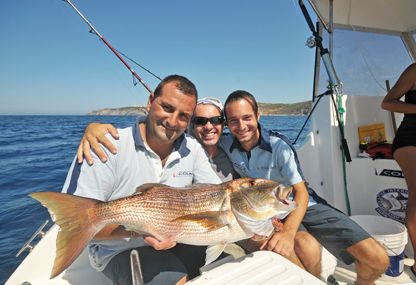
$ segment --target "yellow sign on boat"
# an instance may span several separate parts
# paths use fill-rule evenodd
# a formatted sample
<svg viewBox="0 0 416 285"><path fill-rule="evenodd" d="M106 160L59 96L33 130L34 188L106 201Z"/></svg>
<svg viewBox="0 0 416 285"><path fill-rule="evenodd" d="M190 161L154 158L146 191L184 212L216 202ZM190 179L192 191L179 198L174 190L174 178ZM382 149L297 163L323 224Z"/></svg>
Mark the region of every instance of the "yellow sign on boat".
<svg viewBox="0 0 416 285"><path fill-rule="evenodd" d="M375 143L382 142L386 140L385 130L384 123L378 123L376 124L366 125L358 127L359 138L360 144L361 142L370 143Z"/></svg>

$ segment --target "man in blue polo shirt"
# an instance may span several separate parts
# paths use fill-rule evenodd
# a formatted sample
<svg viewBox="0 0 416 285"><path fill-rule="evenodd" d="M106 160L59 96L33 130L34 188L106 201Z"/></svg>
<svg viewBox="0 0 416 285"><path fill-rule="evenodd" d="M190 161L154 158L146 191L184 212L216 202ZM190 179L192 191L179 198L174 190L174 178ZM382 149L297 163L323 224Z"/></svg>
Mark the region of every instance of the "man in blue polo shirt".
<svg viewBox="0 0 416 285"><path fill-rule="evenodd" d="M133 127L118 130L119 139L115 140L108 135L108 139L118 150L115 155L104 149L107 159L107 163L97 163L92 165L80 164L75 160L72 164L63 188L63 192L96 199L103 201L108 201L132 195L137 187L145 183L161 183L176 187L188 186L194 183L220 183L221 181L212 169L205 152L199 143L193 138L184 133L192 116L197 100L197 92L194 84L184 77L176 75L165 77L150 96L147 107L147 116L139 117L136 123ZM173 241L169 240L161 242L152 237L137 237L137 234L126 231L120 226L108 226L98 233L95 240L89 244L89 253L92 266L97 270L102 272L116 284L132 284L129 255L131 249L136 248L142 260L146 260L142 265L143 276L146 284L175 284L182 277L188 273L182 261L183 251L187 252L189 258L197 262L201 257L199 253L195 253L183 245L179 245L182 252L176 253L178 249Z"/></svg>
<svg viewBox="0 0 416 285"><path fill-rule="evenodd" d="M235 171L232 163L225 152L221 147L219 142L223 132L223 106L219 100L215 98L207 97L198 100L189 128L190 132L201 144L206 151L210 159L211 165L223 182L240 177L240 175ZM302 232L295 232L295 248L287 251L279 251L280 254L299 266L305 269L319 278L321 272L320 259L315 257L320 256L320 245L315 239L303 230ZM258 250L262 241L256 241L252 239L237 242L246 252L252 252ZM302 253L301 260L297 256L296 252ZM303 259L306 254L312 255L309 258Z"/></svg>
<svg viewBox="0 0 416 285"><path fill-rule="evenodd" d="M356 285L372 284L386 270L389 263L389 259L384 249L366 232L358 225L341 212L330 206L311 189L306 186L295 150L287 139L279 134L274 134L263 127L259 123L260 116L255 98L248 92L239 90L230 94L225 102L224 111L231 135L223 137L220 142L222 147L228 154L236 171L243 177L252 177L265 178L278 181L287 185L293 185L294 198L300 206L288 216L284 222L282 230L274 234L264 246L268 249L276 252L290 250L294 245L293 239L298 230L306 230L313 236L329 251L338 258L349 264L355 261L357 274ZM315 256L312 254L305 254L305 258Z"/></svg>

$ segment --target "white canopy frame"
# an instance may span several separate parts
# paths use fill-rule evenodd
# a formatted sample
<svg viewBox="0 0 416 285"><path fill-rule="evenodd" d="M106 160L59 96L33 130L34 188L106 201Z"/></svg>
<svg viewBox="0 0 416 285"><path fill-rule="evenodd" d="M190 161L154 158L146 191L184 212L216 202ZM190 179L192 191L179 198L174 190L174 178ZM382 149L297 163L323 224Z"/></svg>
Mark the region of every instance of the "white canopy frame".
<svg viewBox="0 0 416 285"><path fill-rule="evenodd" d="M412 0L319 0L308 0L320 21L326 30L331 33L332 22L334 28L379 33L386 34L399 35L404 43L414 63L416 60L416 44L414 36L416 32L416 1Z"/></svg>

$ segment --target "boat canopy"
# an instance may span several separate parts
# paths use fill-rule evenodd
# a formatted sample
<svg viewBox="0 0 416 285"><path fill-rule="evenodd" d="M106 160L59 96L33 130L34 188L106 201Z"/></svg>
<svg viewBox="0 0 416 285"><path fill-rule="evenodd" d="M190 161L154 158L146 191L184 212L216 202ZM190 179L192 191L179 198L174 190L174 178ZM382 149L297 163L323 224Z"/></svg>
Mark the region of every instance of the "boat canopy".
<svg viewBox="0 0 416 285"><path fill-rule="evenodd" d="M339 26L353 26L357 29L359 28L388 31L395 33L412 32L416 31L416 1L412 0L333 0L333 17L334 25ZM330 0L308 0L314 6L319 13L322 21L328 26L330 15Z"/></svg>
<svg viewBox="0 0 416 285"><path fill-rule="evenodd" d="M333 62L338 75L343 84L343 93L350 95L381 96L385 95L389 86L394 84L404 69L411 63L416 61L416 0L308 0L317 17L324 28L322 33L324 46L329 48L333 58ZM317 64L316 80L318 84L313 91L315 95L324 93L328 84L326 72Z"/></svg>

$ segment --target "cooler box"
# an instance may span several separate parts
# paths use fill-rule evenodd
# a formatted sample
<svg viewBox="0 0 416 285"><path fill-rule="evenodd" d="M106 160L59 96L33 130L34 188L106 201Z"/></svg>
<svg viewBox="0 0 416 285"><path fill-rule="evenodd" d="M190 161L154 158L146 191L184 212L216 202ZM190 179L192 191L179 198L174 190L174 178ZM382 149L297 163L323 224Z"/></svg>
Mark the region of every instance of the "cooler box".
<svg viewBox="0 0 416 285"><path fill-rule="evenodd" d="M306 271L300 268L281 256L270 251L258 251L253 253L221 265L203 273L198 277L186 283L188 285L244 285L242 284L251 285L258 284L265 285L292 284L319 285L326 284Z"/></svg>

